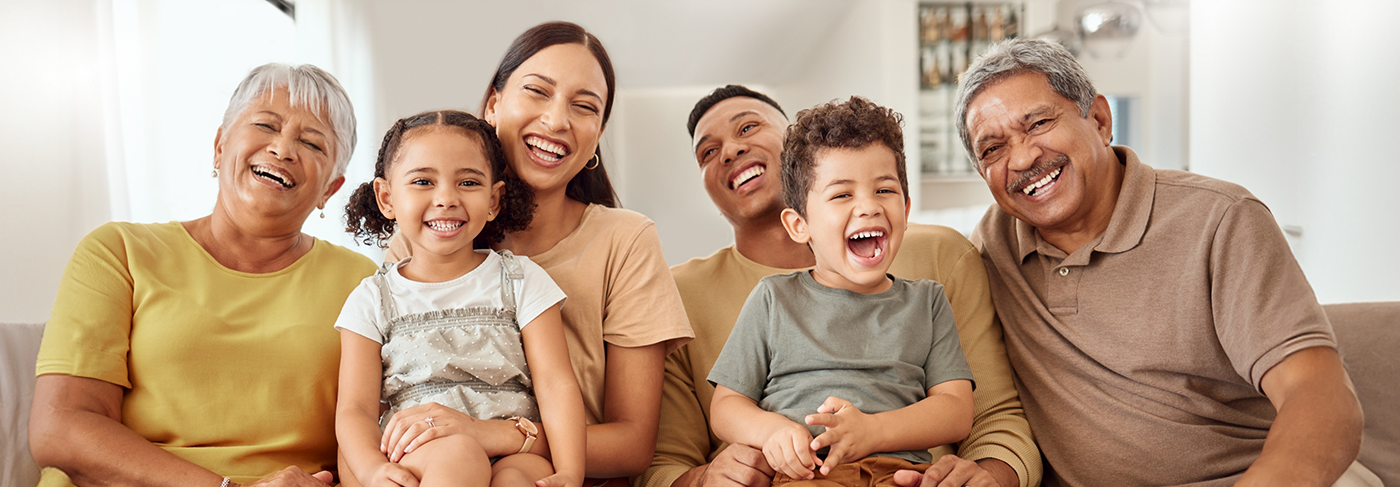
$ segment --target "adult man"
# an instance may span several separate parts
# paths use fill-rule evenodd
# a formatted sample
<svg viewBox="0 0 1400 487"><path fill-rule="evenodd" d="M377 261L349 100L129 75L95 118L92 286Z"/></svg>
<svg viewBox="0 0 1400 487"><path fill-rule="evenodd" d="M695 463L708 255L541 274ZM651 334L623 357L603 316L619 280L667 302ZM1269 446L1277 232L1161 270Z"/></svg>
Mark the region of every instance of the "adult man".
<svg viewBox="0 0 1400 487"><path fill-rule="evenodd" d="M1332 485L1357 457L1362 425L1360 408L1337 354L1331 327L1267 208L1241 186L1184 172L1156 170L1140 162L1131 149L1112 145L1110 110L1073 57L1056 44L1034 40L1014 40L993 47L963 74L955 112L961 137L997 202L986 214L973 237L985 260L994 299L1029 420L1050 465L1047 485Z"/></svg>
<svg viewBox="0 0 1400 487"><path fill-rule="evenodd" d="M650 469L632 480L634 487L721 485L767 486L773 473L760 451L741 446L726 446L712 434L708 424L714 387L705 380L720 352L749 293L762 277L810 268L815 262L811 249L790 239L779 217L783 208L779 170L786 116L773 99L738 85L719 88L696 104L688 123L706 191L734 228L735 245L672 268L697 339L668 356L656 456ZM944 284L956 318L960 339L976 382L973 431L956 452L949 445L934 450L935 464L925 476L957 485L1016 487L1039 484L1041 463L1012 384L999 326L995 321L979 256L968 240L949 228L910 224L902 248L891 268L891 273L907 278L929 278ZM901 471L915 486L921 477Z"/></svg>

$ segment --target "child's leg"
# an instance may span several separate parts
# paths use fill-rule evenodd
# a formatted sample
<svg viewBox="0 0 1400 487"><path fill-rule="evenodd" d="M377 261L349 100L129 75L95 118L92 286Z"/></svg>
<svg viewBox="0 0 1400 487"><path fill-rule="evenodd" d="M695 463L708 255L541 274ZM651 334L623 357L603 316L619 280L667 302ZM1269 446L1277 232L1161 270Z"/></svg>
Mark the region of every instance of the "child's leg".
<svg viewBox="0 0 1400 487"><path fill-rule="evenodd" d="M414 473L420 480L420 487L459 486L478 486L485 485L491 477L491 466L485 451L474 439L464 435L456 435L435 439L421 445L412 452L404 455L399 463Z"/></svg>
<svg viewBox="0 0 1400 487"><path fill-rule="evenodd" d="M552 464L541 456L529 453L520 453L507 456L498 460L492 467L491 487L532 487L535 481L548 476L554 473Z"/></svg>

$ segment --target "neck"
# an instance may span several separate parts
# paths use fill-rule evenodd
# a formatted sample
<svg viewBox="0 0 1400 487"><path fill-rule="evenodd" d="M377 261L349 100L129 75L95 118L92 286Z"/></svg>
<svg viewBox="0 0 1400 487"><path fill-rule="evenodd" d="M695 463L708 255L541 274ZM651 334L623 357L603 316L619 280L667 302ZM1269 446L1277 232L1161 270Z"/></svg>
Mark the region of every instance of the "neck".
<svg viewBox="0 0 1400 487"><path fill-rule="evenodd" d="M451 255L439 255L421 251L413 256L408 263L399 269L401 275L411 281L430 283L446 282L460 277L470 272L478 267L486 260L487 256L470 248L464 248Z"/></svg>
<svg viewBox="0 0 1400 487"><path fill-rule="evenodd" d="M289 228L255 218L237 219L221 206L216 205L214 213L207 217L182 223L191 235L214 259L227 268L246 273L263 273L274 272L285 268L310 251L314 240L303 234L299 228Z"/></svg>
<svg viewBox="0 0 1400 487"><path fill-rule="evenodd" d="M792 240L777 216L758 218L743 222L732 222L735 238L735 248L741 255L762 265L785 269L795 269L815 266L815 258L810 248L805 245Z"/></svg>
<svg viewBox="0 0 1400 487"><path fill-rule="evenodd" d="M533 256L550 250L575 230L580 225L583 214L587 207L584 203L568 198L561 187L558 191L547 194L537 193L535 199L536 209L529 227L525 230L506 234L496 248L509 250L518 255Z"/></svg>

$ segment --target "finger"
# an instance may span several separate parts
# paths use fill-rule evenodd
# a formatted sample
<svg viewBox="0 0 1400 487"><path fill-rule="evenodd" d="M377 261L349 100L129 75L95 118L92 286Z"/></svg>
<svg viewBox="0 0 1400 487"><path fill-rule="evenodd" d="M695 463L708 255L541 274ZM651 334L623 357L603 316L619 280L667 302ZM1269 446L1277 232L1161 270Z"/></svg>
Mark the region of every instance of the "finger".
<svg viewBox="0 0 1400 487"><path fill-rule="evenodd" d="M809 436L804 438L802 437L794 438L792 445L796 457L800 462L801 467L809 473L815 466L815 456L813 451L808 448L810 441Z"/></svg>
<svg viewBox="0 0 1400 487"><path fill-rule="evenodd" d="M783 465L784 470L787 475L795 479L809 479L811 467L804 466L804 461L808 459L802 454L802 449L794 449L792 444L784 443L783 448L784 452Z"/></svg>
<svg viewBox="0 0 1400 487"><path fill-rule="evenodd" d="M536 487L563 487L567 484L557 474L548 476L535 482Z"/></svg>
<svg viewBox="0 0 1400 487"><path fill-rule="evenodd" d="M403 411L393 415L387 423L381 441L382 451L387 454L391 453L392 446L396 444L399 438L403 433L403 428L410 423L406 421L403 416Z"/></svg>
<svg viewBox="0 0 1400 487"><path fill-rule="evenodd" d="M724 451L731 452L731 457L735 459L740 464L758 471L767 477L771 478L775 472L761 451L740 445L731 445Z"/></svg>
<svg viewBox="0 0 1400 487"><path fill-rule="evenodd" d="M962 487L970 484L973 477L981 468L972 462L959 459L953 461L955 467L943 477L942 481L935 485L946 487Z"/></svg>
<svg viewBox="0 0 1400 487"><path fill-rule="evenodd" d="M893 480L896 484L902 487L921 487L921 481L925 478L925 474L919 472L914 470L899 470L894 475Z"/></svg>
<svg viewBox="0 0 1400 487"><path fill-rule="evenodd" d="M413 438L404 450L404 453L409 453L414 451L423 444L439 437L437 428L432 427L428 427Z"/></svg>
<svg viewBox="0 0 1400 487"><path fill-rule="evenodd" d="M419 434L420 426L425 426L427 425L416 422L407 426L401 435L399 435L396 441L390 445L391 455L391 461L396 462L400 461L407 447L412 441Z"/></svg>
<svg viewBox="0 0 1400 487"><path fill-rule="evenodd" d="M334 480L334 474L328 471L323 470L311 475L314 478L328 485L332 484Z"/></svg>
<svg viewBox="0 0 1400 487"><path fill-rule="evenodd" d="M809 445L809 449L814 452L826 447L830 446L838 442L837 438L838 434L829 429L825 432L813 439Z"/></svg>
<svg viewBox="0 0 1400 487"><path fill-rule="evenodd" d="M386 477L391 481L403 487L417 487L420 481L408 469L401 466L395 465L394 468L390 468L387 472Z"/></svg>
<svg viewBox="0 0 1400 487"><path fill-rule="evenodd" d="M835 427L839 419L833 414L823 413L807 415L804 419L804 422L808 425L820 425L829 428Z"/></svg>

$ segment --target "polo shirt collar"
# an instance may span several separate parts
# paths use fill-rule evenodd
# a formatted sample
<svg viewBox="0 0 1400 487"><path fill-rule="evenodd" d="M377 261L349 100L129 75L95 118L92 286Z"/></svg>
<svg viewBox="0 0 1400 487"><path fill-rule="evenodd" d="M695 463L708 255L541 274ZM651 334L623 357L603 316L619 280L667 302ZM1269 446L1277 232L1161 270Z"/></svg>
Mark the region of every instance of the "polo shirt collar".
<svg viewBox="0 0 1400 487"><path fill-rule="evenodd" d="M1141 241L1150 219L1155 192L1155 171L1141 162L1133 150L1125 146L1112 146L1116 156L1125 166L1122 186L1109 224L1104 233L1092 247L1094 251L1109 253L1121 253L1136 247ZM1017 255L1020 262L1024 262L1027 256L1043 247L1054 249L1048 242L1044 242L1034 227L1016 218Z"/></svg>

